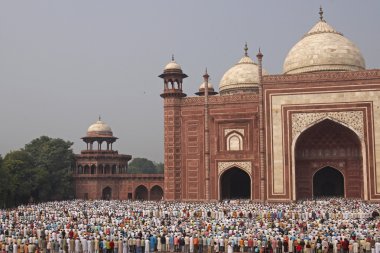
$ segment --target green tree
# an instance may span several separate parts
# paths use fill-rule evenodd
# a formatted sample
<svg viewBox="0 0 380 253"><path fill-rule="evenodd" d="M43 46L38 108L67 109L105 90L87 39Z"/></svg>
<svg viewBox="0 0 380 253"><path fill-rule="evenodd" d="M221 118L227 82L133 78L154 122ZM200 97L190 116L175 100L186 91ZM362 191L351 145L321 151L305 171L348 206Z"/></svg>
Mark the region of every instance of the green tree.
<svg viewBox="0 0 380 253"><path fill-rule="evenodd" d="M133 168L147 169L155 168L155 166L153 162L145 158L134 158L129 164L130 167Z"/></svg>
<svg viewBox="0 0 380 253"><path fill-rule="evenodd" d="M73 183L72 178L69 172L74 163L74 155L71 147L74 143L57 138L50 138L45 136L35 139L25 146L25 151L29 153L32 158L34 166L41 177L38 179L39 185L37 189L36 200L42 201L66 199L73 196Z"/></svg>
<svg viewBox="0 0 380 253"><path fill-rule="evenodd" d="M155 164L156 166L157 173L164 173L164 163L160 162L161 163L157 163Z"/></svg>
<svg viewBox="0 0 380 253"><path fill-rule="evenodd" d="M134 158L129 164L129 170L128 168L129 173L135 174L133 173L152 174L163 173L163 164L161 163L155 163L152 161L145 158Z"/></svg>
<svg viewBox="0 0 380 253"><path fill-rule="evenodd" d="M3 160L1 155L0 157L0 202L0 208L4 208L10 205L10 200L11 202L10 196L9 196L11 192L10 185L11 187L10 180L10 176L8 171L6 170L4 165L3 164Z"/></svg>
<svg viewBox="0 0 380 253"><path fill-rule="evenodd" d="M34 168L31 156L27 152L23 150L16 151L12 151L4 157L3 165L6 175L8 175L8 183L4 190L9 191L8 200L7 206L12 206L24 203L27 203L36 191L37 189L39 174L40 172Z"/></svg>
<svg viewBox="0 0 380 253"><path fill-rule="evenodd" d="M0 199L2 206L10 207L16 205L27 203L32 200L37 202L44 201L67 199L73 196L73 179L69 172L74 162L74 155L71 147L73 143L57 138L51 138L44 136L33 140L22 149L8 153L0 164L0 170L2 177L0 180Z"/></svg>

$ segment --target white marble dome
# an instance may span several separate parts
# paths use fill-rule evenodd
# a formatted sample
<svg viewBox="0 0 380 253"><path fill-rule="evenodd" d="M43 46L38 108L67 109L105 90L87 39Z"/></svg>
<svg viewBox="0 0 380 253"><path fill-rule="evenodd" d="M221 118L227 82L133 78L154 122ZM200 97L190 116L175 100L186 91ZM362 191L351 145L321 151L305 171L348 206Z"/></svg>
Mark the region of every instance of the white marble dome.
<svg viewBox="0 0 380 253"><path fill-rule="evenodd" d="M87 135L90 136L95 136L93 135L100 136L113 136L113 133L111 128L103 121L99 119L99 120L90 126L87 131Z"/></svg>
<svg viewBox="0 0 380 253"><path fill-rule="evenodd" d="M172 69L181 70L181 66L177 63L174 61L169 62L165 67L164 70L168 70Z"/></svg>
<svg viewBox="0 0 380 253"><path fill-rule="evenodd" d="M226 72L223 76L220 82L219 89L221 95L241 91L248 90L252 90L258 87L259 78L258 65L246 54L240 61ZM263 75L268 74L263 68Z"/></svg>
<svg viewBox="0 0 380 253"><path fill-rule="evenodd" d="M283 74L292 74L312 72L323 71L355 71L365 69L365 61L360 51L357 46L332 27L321 17L321 19L289 52L284 62L283 69Z"/></svg>
<svg viewBox="0 0 380 253"><path fill-rule="evenodd" d="M177 70L178 70L182 71L181 67L174 59L174 54L172 57L171 63L170 61L164 68L164 71Z"/></svg>

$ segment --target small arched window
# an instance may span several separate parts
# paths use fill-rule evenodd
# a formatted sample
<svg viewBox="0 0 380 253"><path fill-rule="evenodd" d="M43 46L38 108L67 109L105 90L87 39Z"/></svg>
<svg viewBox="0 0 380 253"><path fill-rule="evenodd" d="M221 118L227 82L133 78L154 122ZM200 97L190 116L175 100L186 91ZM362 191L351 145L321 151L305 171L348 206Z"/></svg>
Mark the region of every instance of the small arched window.
<svg viewBox="0 0 380 253"><path fill-rule="evenodd" d="M78 174L83 174L83 168L80 164L78 167Z"/></svg>
<svg viewBox="0 0 380 253"><path fill-rule="evenodd" d="M236 151L243 150L243 141L242 136L236 133L231 133L227 138L227 150L230 151Z"/></svg>

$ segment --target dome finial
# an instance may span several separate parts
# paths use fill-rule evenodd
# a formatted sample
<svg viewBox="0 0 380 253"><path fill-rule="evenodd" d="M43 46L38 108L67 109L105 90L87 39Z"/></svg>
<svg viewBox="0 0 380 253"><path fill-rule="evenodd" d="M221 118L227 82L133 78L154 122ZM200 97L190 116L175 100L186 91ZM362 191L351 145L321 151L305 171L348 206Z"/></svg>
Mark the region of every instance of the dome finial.
<svg viewBox="0 0 380 253"><path fill-rule="evenodd" d="M208 71L207 72L207 68L206 66L205 72L204 76L203 74L204 80L206 82L208 82L209 78Z"/></svg>
<svg viewBox="0 0 380 253"><path fill-rule="evenodd" d="M245 56L248 56L248 49L247 42L245 42L245 48L244 46Z"/></svg>
<svg viewBox="0 0 380 253"><path fill-rule="evenodd" d="M323 16L323 11L322 6L320 6L320 9L319 13L320 17L320 21L324 21Z"/></svg>
<svg viewBox="0 0 380 253"><path fill-rule="evenodd" d="M100 122L101 120L101 118L100 114L98 118L99 120Z"/></svg>
<svg viewBox="0 0 380 253"><path fill-rule="evenodd" d="M261 51L261 49L259 46L258 54L256 55L259 60L263 58L263 55Z"/></svg>
<svg viewBox="0 0 380 253"><path fill-rule="evenodd" d="M171 58L173 62L175 61L174 56L174 54L172 54L172 58Z"/></svg>

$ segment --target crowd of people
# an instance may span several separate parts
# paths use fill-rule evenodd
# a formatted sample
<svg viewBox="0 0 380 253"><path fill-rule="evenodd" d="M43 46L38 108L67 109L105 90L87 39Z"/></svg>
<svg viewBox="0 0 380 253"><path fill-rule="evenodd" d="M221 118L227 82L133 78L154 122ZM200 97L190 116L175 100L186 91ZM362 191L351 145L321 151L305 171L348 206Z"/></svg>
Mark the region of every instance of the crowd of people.
<svg viewBox="0 0 380 253"><path fill-rule="evenodd" d="M302 201L295 203L255 203L243 200L228 201L213 203L203 203L136 201L104 201L100 200L90 201L79 200L43 203L35 205L26 205L8 210L0 210L0 252L25 253L45 252L52 253L66 252L71 253L139 253L162 252L205 253L238 252L267 253L380 253L380 220L378 216L379 204L371 203L359 200L350 200L338 198L310 201Z"/></svg>

